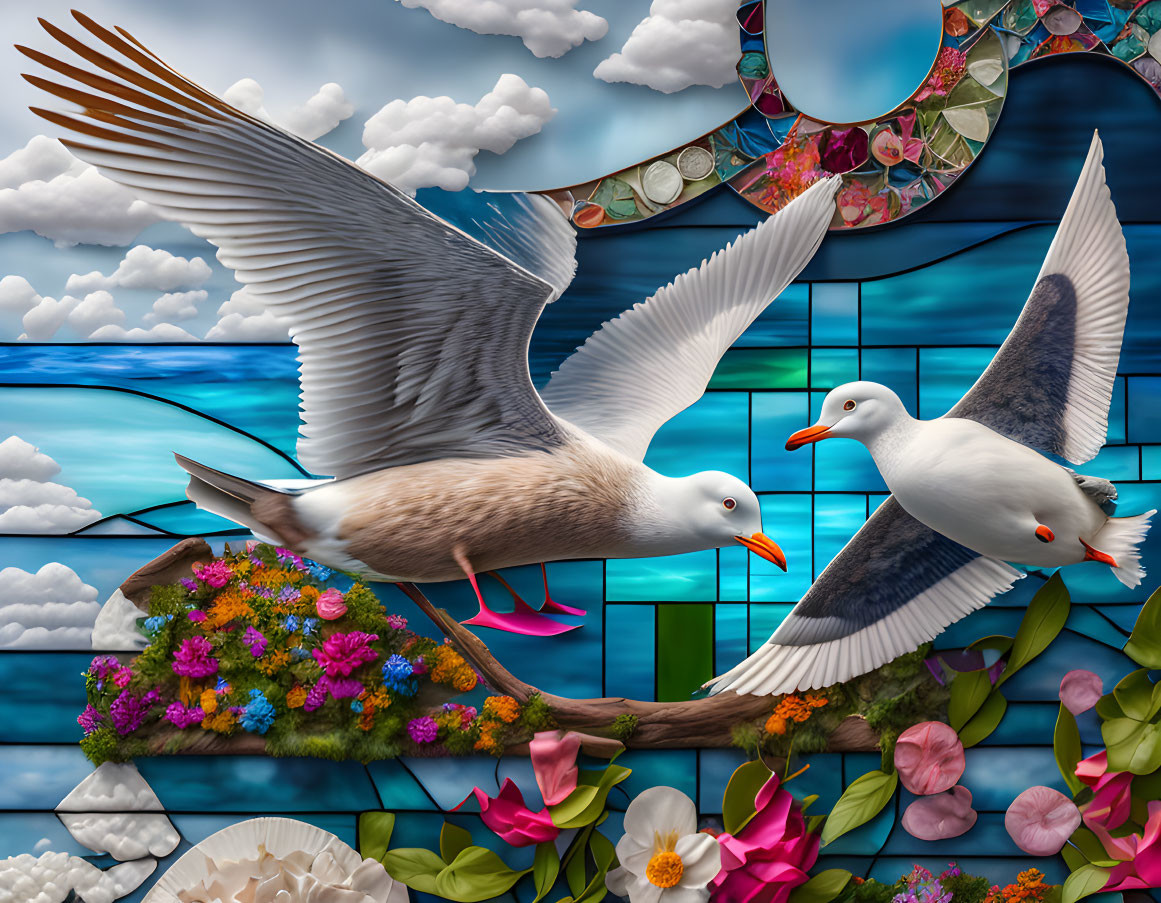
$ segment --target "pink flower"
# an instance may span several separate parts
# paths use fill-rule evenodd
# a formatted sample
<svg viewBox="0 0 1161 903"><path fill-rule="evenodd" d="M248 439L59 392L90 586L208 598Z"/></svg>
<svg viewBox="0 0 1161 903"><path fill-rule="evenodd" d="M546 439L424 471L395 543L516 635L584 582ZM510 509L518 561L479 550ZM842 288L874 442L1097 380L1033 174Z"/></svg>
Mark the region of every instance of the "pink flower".
<svg viewBox="0 0 1161 903"><path fill-rule="evenodd" d="M1064 674L1059 689L1059 697L1063 705L1074 715L1078 715L1093 708L1103 693L1103 683L1101 678L1093 672L1085 669L1076 669Z"/></svg>
<svg viewBox="0 0 1161 903"><path fill-rule="evenodd" d="M395 614L387 615L387 622L390 627L397 630L401 630L407 627L407 620L405 617Z"/></svg>
<svg viewBox="0 0 1161 903"><path fill-rule="evenodd" d="M436 721L428 715L410 720L407 726L408 734L414 743L431 743L437 739L439 726Z"/></svg>
<svg viewBox="0 0 1161 903"><path fill-rule="evenodd" d="M1121 826L1130 817L1132 772L1107 772L1107 752L1103 751L1078 762L1075 772L1078 778L1094 790L1093 799L1087 803L1081 811L1085 824L1095 830L1095 826L1099 825L1108 831Z"/></svg>
<svg viewBox="0 0 1161 903"><path fill-rule="evenodd" d="M479 786L472 790L481 808L481 817L487 827L503 840L512 846L523 847L554 840L560 831L553 823L546 807L535 813L528 809L520 791L512 780L506 778L497 797L489 797Z"/></svg>
<svg viewBox="0 0 1161 903"><path fill-rule="evenodd" d="M206 620L206 616L205 612L198 609L194 609L189 611L187 616L190 621L196 623L200 623Z"/></svg>
<svg viewBox="0 0 1161 903"><path fill-rule="evenodd" d="M1122 862L1113 868L1104 889L1106 891L1116 891L1132 889L1151 889L1161 886L1161 800L1147 803L1147 816L1143 833L1114 838L1099 825L1092 827L1110 857Z"/></svg>
<svg viewBox="0 0 1161 903"><path fill-rule="evenodd" d="M126 687L131 681L133 674L132 669L127 666L122 666L113 674L112 678L113 682L117 687L122 688Z"/></svg>
<svg viewBox="0 0 1161 903"><path fill-rule="evenodd" d="M895 746L894 763L904 787L916 795L928 795L948 790L958 782L965 769L965 759L963 746L955 730L942 722L929 721L912 726L900 734Z"/></svg>
<svg viewBox="0 0 1161 903"><path fill-rule="evenodd" d="M212 644L206 637L198 635L185 639L174 654L173 671L176 675L194 678L200 678L209 676L217 672L219 664L217 660L209 655L213 650Z"/></svg>
<svg viewBox="0 0 1161 903"><path fill-rule="evenodd" d="M932 841L956 837L965 833L973 827L977 819L977 814L972 807L972 793L966 788L958 785L945 792L917 798L906 808L901 821L902 827L911 835L921 840Z"/></svg>
<svg viewBox="0 0 1161 903"><path fill-rule="evenodd" d="M375 659L379 653L369 647L370 642L378 640L378 636L355 631L348 633L336 633L327 638L322 648L313 650L313 656L329 677L347 677L359 666Z"/></svg>
<svg viewBox="0 0 1161 903"><path fill-rule="evenodd" d="M1075 804L1068 797L1056 790L1043 786L1033 786L1020 794L1009 807L1005 816L1005 828L1018 847L1025 852L1035 856L1052 856L1059 852L1081 822L1081 815Z"/></svg>
<svg viewBox="0 0 1161 903"><path fill-rule="evenodd" d="M755 797L756 815L735 835L724 833L717 837L721 847L721 870L710 884L715 898L732 903L785 903L793 889L805 882L818 854L819 835L807 831L800 804L780 784L778 775L772 775Z"/></svg>
<svg viewBox="0 0 1161 903"><path fill-rule="evenodd" d="M334 588L329 588L321 593L317 600L316 606L319 617L325 620L335 620L342 617L348 610L343 598L342 592Z"/></svg>
<svg viewBox="0 0 1161 903"><path fill-rule="evenodd" d="M560 803L576 789L578 774L576 760L581 744L581 736L574 732L546 731L536 733L530 744L530 756L536 780L545 804L550 806Z"/></svg>
<svg viewBox="0 0 1161 903"><path fill-rule="evenodd" d="M229 565L223 559L217 559L207 564L194 566L193 571L194 575L212 588L220 588L228 583L232 575Z"/></svg>

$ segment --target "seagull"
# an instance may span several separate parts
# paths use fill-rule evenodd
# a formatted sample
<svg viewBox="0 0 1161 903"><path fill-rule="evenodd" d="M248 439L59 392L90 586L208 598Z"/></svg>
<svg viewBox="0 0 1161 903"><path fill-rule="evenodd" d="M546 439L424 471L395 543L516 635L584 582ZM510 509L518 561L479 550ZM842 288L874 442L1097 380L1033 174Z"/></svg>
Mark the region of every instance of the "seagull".
<svg viewBox="0 0 1161 903"><path fill-rule="evenodd" d="M1138 550L1155 510L1131 517L1110 517L1105 510L1118 494L1109 480L1077 474L1048 456L1080 464L1093 458L1105 442L1108 414L1129 301L1129 262L1125 242L1105 180L1099 136L1094 136L1082 173L1036 282L1015 327L975 385L944 417L928 421L912 419L895 393L880 384L857 382L835 388L825 398L817 424L790 435L787 450L834 437L850 437L865 444L892 494L829 565L768 641L741 664L706 684L706 689L761 695L824 687L868 672L923 644L1024 577L1009 561L1047 569L1093 560L1107 565L1124 585L1135 588L1143 577Z"/></svg>
<svg viewBox="0 0 1161 903"><path fill-rule="evenodd" d="M438 217L401 191L331 152L239 110L177 73L122 28L109 29L74 11L89 44L41 19L48 33L80 59L73 64L24 46L18 50L72 84L25 74L30 83L81 108L71 115L33 107L36 114L80 136L63 141L72 152L217 247L218 259L283 319L299 351L302 414L298 458L312 472L334 477L307 487L277 488L177 457L190 476L187 496L199 506L246 526L259 537L357 577L390 582L471 581L481 611L466 623L541 636L570 629L520 601L511 615L491 611L479 590L476 574L559 559L663 556L738 544L785 569L784 553L763 531L758 498L740 478L714 471L673 478L642 463L655 431L702 395L720 357L813 257L833 216L838 177L819 182L781 211L600 329L562 363L540 394L531 381L526 351L542 308L566 290L575 270L575 234L557 205L541 196L497 197L478 226L487 244Z"/></svg>

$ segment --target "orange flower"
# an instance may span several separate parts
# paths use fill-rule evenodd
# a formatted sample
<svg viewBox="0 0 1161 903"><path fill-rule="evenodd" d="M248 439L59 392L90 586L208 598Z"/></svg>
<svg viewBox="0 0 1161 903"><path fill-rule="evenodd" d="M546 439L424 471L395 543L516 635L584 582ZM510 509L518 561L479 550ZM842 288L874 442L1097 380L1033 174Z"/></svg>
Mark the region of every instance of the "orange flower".
<svg viewBox="0 0 1161 903"><path fill-rule="evenodd" d="M308 694L306 689L300 685L297 685L287 693L286 699L288 707L292 708L298 708L302 707Z"/></svg>
<svg viewBox="0 0 1161 903"><path fill-rule="evenodd" d="M827 705L829 701L826 696L815 693L808 693L801 697L794 694L787 695L781 699L766 722L765 729L767 733L781 735L785 734L788 726L787 722L801 723L807 721L814 709Z"/></svg>
<svg viewBox="0 0 1161 903"><path fill-rule="evenodd" d="M212 604L203 623L203 629L208 631L212 629L219 629L235 620L253 617L253 611L249 605L236 589L230 588L219 594Z"/></svg>
<svg viewBox="0 0 1161 903"><path fill-rule="evenodd" d="M509 696L490 696L485 699L483 706L484 715L490 715L506 723L512 723L519 717L520 713L519 705L515 699Z"/></svg>
<svg viewBox="0 0 1161 903"><path fill-rule="evenodd" d="M228 709L225 709L216 713L206 716L200 724L205 729L224 734L228 734L232 732L236 722L234 714Z"/></svg>
<svg viewBox="0 0 1161 903"><path fill-rule="evenodd" d="M781 717L776 713L769 717L765 725L765 730L767 734L785 735L787 727L785 718Z"/></svg>
<svg viewBox="0 0 1161 903"><path fill-rule="evenodd" d="M207 688L200 694L199 704L203 711L208 714L215 712L218 706L217 694L213 688Z"/></svg>
<svg viewBox="0 0 1161 903"><path fill-rule="evenodd" d="M497 734L500 728L500 724L496 722L486 723L481 725L479 738L474 745L475 749L491 752L499 751L499 744Z"/></svg>
<svg viewBox="0 0 1161 903"><path fill-rule="evenodd" d="M476 687L478 681L477 676L473 668L465 662L455 671L452 681L453 688L458 692L468 692L472 690Z"/></svg>
<svg viewBox="0 0 1161 903"><path fill-rule="evenodd" d="M366 708L360 717L358 725L359 728L364 731L368 731L373 727L374 717L374 713L373 709Z"/></svg>
<svg viewBox="0 0 1161 903"><path fill-rule="evenodd" d="M269 651L254 662L258 669L268 676L273 676L281 670L288 664L290 659L289 652L284 649L276 649L278 650Z"/></svg>

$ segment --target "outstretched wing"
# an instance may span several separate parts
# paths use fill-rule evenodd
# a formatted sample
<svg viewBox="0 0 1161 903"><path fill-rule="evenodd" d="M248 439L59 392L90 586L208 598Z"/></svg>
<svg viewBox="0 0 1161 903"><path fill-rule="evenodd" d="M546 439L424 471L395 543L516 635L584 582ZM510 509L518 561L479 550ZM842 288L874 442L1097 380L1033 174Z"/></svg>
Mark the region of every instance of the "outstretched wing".
<svg viewBox="0 0 1161 903"><path fill-rule="evenodd" d="M928 528L905 512L893 497L885 501L828 566L767 642L733 669L706 684L714 693L729 689L739 694L774 695L829 686L875 669L929 641L948 626L1009 589L1024 574L1004 562L979 555Z"/></svg>
<svg viewBox="0 0 1161 903"><path fill-rule="evenodd" d="M345 477L382 467L450 456L487 456L555 446L563 440L562 428L537 396L528 374L527 345L540 310L566 288L575 268L575 234L560 211L545 198L522 196L506 202L482 228L502 251L488 247L424 209L408 196L329 151L239 111L172 70L125 31L107 29L78 13L73 14L90 35L92 47L41 19L46 31L80 58L78 66L21 46L22 53L75 84L68 85L26 74L31 83L82 108L71 115L36 109L37 114L83 137L63 142L77 155L219 248L217 257L286 321L300 352L303 425L298 450L303 464L317 473Z"/></svg>
<svg viewBox="0 0 1161 903"><path fill-rule="evenodd" d="M801 271L820 245L834 212L834 195L842 179L833 177L813 186L777 213L653 295L604 325L570 356L553 375L541 395L551 411L636 460L643 459L653 435L667 421L701 397L721 357L753 321Z"/></svg>
<svg viewBox="0 0 1161 903"><path fill-rule="evenodd" d="M1008 437L1039 450L1080 464L1093 458L1105 443L1109 405L1119 358L1129 300L1129 263L1126 245L1105 180L1102 145L1095 133L1087 160L1036 283L1014 328L974 387L946 415L975 420Z"/></svg>

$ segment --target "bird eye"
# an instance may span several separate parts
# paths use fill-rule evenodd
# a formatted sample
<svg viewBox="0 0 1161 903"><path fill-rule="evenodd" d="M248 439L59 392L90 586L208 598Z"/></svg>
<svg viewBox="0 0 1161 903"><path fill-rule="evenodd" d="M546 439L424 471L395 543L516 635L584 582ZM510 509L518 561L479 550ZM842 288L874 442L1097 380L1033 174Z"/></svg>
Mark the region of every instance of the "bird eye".
<svg viewBox="0 0 1161 903"><path fill-rule="evenodd" d="M854 410L856 407L856 402L853 400L848 400L843 404L843 409L848 412Z"/></svg>
<svg viewBox="0 0 1161 903"><path fill-rule="evenodd" d="M735 499L731 497L727 497L722 501L723 507L727 510L732 510L736 507L737 503Z"/></svg>

